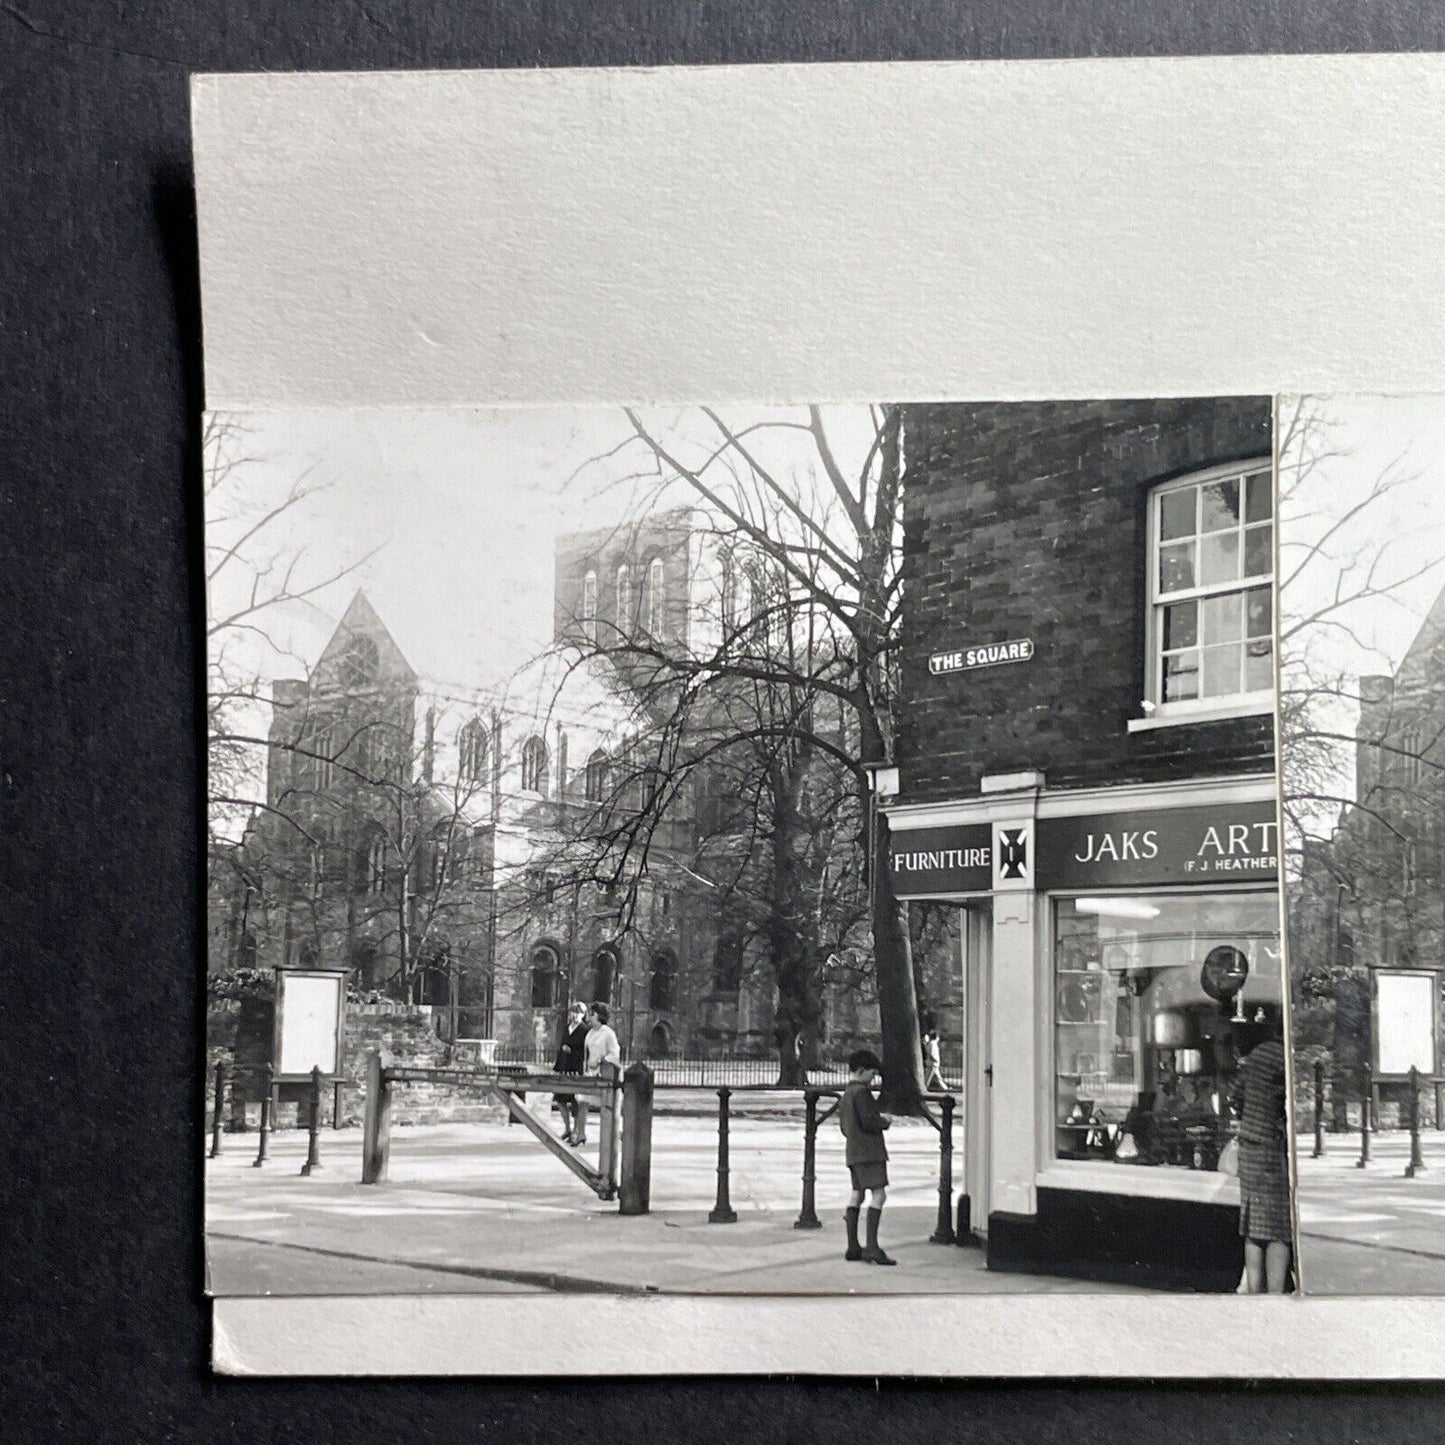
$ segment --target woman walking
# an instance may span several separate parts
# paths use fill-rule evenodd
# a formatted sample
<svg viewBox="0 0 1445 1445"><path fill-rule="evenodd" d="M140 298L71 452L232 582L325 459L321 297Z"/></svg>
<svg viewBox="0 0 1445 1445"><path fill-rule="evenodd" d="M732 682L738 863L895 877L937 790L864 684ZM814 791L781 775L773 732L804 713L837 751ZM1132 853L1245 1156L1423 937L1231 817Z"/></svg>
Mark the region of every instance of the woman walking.
<svg viewBox="0 0 1445 1445"><path fill-rule="evenodd" d="M610 1026L610 1011L605 1003L595 1003L589 1006L586 1017L588 1027L583 1046L583 1075L600 1076L604 1063L621 1064L620 1045L616 1034ZM585 1145L588 1099L584 1094L576 1098L575 1111L577 1121L571 1143L575 1146Z"/></svg>
<svg viewBox="0 0 1445 1445"><path fill-rule="evenodd" d="M563 1027L563 1033L554 1067L555 1072L561 1074L581 1074L583 1066L583 1051L588 1030L585 1018L585 1005L578 1000L570 1006L568 1018ZM576 1137L577 1119L577 1102L575 1094L554 1094L554 1101L559 1107L564 1128L563 1142L571 1146L581 1141Z"/></svg>
<svg viewBox="0 0 1445 1445"><path fill-rule="evenodd" d="M1286 1114L1286 1067L1283 1041L1262 1008L1255 1020L1267 1030L1266 1037L1245 1056L1231 1093L1231 1103L1239 1114L1238 1171L1241 1198L1239 1230L1245 1241L1245 1279L1247 1293L1284 1293L1288 1283L1292 1252L1292 1230Z"/></svg>

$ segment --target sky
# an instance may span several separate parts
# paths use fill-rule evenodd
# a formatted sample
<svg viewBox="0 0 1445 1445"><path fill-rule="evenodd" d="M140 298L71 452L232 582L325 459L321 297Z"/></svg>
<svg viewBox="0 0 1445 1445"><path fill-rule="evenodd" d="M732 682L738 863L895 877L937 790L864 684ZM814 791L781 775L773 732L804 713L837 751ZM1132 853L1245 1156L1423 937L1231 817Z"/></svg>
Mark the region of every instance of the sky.
<svg viewBox="0 0 1445 1445"><path fill-rule="evenodd" d="M238 635L231 640L266 678L300 676L314 663L358 587L363 589L415 669L430 682L466 690L499 681L548 646L553 628L553 550L558 533L619 524L651 496L656 483L629 482L642 450L606 457L632 431L620 408L583 409L298 411L222 417L237 464L227 474L221 502L207 508L208 540L236 535L226 516L259 517L300 480L306 498L278 515L248 546L246 562L299 555L298 584L336 578L302 604L288 605L267 618L266 631L275 647ZM828 408L828 428L842 465L860 464L869 424L866 408ZM698 455L706 425L692 411L648 414L690 461ZM768 460L807 487L810 438L781 434L759 444L772 449ZM219 617L246 595L252 569L244 563L225 567L211 585L210 614ZM746 419L799 419L802 413L750 410ZM677 487L658 506L694 500Z"/></svg>
<svg viewBox="0 0 1445 1445"><path fill-rule="evenodd" d="M1280 614L1284 634L1299 620L1315 619L1294 642L1294 648L1305 647L1317 674L1358 676L1394 672L1445 582L1445 396L1281 398ZM1321 458L1301 475L1296 470L1306 448L1287 443L1295 415L1311 417L1309 435ZM1391 483L1385 493L1364 505L1325 545L1319 545L1328 527L1363 501L1383 477ZM1356 598L1363 566L1375 564L1378 596ZM1352 787L1354 754L1346 747L1340 754L1341 786ZM1330 724L1352 733L1358 709L1346 704ZM1291 646L1285 645L1286 687ZM1337 595L1347 599L1344 606L1333 605Z"/></svg>

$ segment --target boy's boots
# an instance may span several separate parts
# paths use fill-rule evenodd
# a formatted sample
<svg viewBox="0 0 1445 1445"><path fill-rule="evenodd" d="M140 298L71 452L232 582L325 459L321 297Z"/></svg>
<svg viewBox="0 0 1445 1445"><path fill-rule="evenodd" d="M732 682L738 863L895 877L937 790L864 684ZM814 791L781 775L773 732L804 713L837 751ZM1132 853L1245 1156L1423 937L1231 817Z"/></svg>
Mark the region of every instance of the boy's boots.
<svg viewBox="0 0 1445 1445"><path fill-rule="evenodd" d="M882 1210L870 1207L867 1211L867 1242L861 1257L867 1262L879 1265L893 1266L898 1262L887 1255L878 1244L877 1237Z"/></svg>
<svg viewBox="0 0 1445 1445"><path fill-rule="evenodd" d="M845 1223L847 1235L847 1247L844 1258L848 1261L859 1261L863 1259L863 1252L859 1244L858 1232L859 1212L859 1206L850 1206L845 1212Z"/></svg>

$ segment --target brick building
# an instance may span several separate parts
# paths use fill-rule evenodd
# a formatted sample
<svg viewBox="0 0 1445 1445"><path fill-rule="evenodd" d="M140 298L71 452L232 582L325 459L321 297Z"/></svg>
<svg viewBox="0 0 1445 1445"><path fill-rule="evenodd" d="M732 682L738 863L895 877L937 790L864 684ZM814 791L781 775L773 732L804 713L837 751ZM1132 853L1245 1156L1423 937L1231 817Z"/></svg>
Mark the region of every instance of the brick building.
<svg viewBox="0 0 1445 1445"><path fill-rule="evenodd" d="M1277 1016L1282 997L1274 756L1272 409L1267 398L914 406L906 409L905 626L897 795L887 806L894 885L901 897L955 905L962 919L967 1025L965 1191L973 1229L985 1238L989 1267L1232 1291L1241 1275L1237 1182L1214 1168L1228 1127L1226 1096L1241 1054Z"/></svg>
<svg viewBox="0 0 1445 1445"><path fill-rule="evenodd" d="M1412 1061L1426 1080L1439 1076L1445 1057L1445 831L1441 778L1445 763L1445 598L1439 594L1394 673L1359 678L1353 797L1342 811L1332 837L1309 842L1293 892L1290 914L1290 959L1300 1017L1297 1034L1327 1065L1338 1123L1372 1080L1376 1118L1397 1123L1408 1092L1405 1074Z"/></svg>

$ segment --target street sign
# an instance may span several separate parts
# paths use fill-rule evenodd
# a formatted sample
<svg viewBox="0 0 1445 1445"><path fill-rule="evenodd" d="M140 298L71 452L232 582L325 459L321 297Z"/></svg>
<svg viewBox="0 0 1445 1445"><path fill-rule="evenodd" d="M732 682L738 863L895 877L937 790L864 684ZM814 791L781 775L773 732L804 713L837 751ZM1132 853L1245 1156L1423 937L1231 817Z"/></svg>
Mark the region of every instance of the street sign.
<svg viewBox="0 0 1445 1445"><path fill-rule="evenodd" d="M930 674L939 675L1005 664L1030 661L1035 653L1033 639L1024 638L979 645L967 648L933 654L929 660Z"/></svg>

